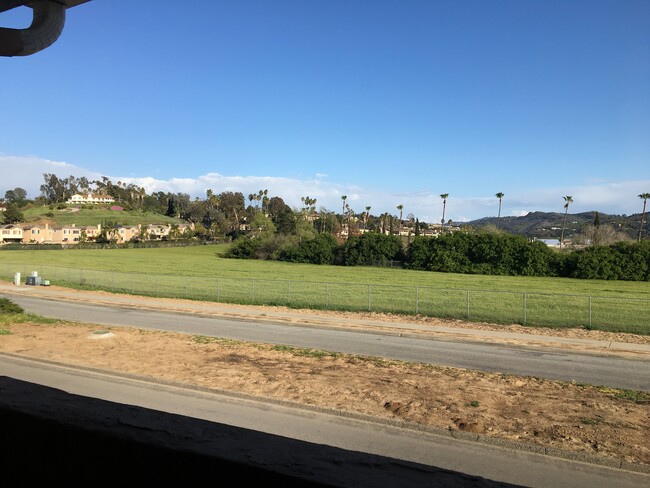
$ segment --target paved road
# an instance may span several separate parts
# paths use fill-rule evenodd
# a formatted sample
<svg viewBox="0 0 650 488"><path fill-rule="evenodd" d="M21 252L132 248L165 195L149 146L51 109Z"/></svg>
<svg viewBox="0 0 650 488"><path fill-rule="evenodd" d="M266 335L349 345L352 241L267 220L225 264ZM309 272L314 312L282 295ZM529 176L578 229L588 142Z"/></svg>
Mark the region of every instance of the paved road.
<svg viewBox="0 0 650 488"><path fill-rule="evenodd" d="M46 316L72 320L83 318L102 325L129 326L243 340L273 343L379 357L530 376L621 388L650 391L650 361L581 353L548 348L530 348L464 341L460 342L385 333L378 331L354 331L296 323L287 323L202 316L165 311L140 310L112 305L102 305L19 294L10 297L28 311Z"/></svg>
<svg viewBox="0 0 650 488"><path fill-rule="evenodd" d="M567 486L592 488L607 487L645 487L650 485L650 474L603 466L526 451L508 443L500 445L455 439L449 435L403 429L388 423L375 423L365 419L334 415L325 411L308 410L188 389L73 368L55 366L25 359L0 356L0 375L56 388L70 393L177 414L337 448L450 470L501 482L524 486L545 487ZM424 480L425 470L394 466L385 472L370 460L349 466L337 459L301 459L299 452L291 462L310 464L316 462L324 477L328 473L348 477L350 486L366 487L429 486ZM274 463L274 453L244 442L246 449L240 454L249 462ZM199 446L207 439L196 439ZM229 455L238 455L233 448ZM11 401L3 397L0 402ZM28 400L16 399L20 403ZM195 432L186 435L200 435Z"/></svg>

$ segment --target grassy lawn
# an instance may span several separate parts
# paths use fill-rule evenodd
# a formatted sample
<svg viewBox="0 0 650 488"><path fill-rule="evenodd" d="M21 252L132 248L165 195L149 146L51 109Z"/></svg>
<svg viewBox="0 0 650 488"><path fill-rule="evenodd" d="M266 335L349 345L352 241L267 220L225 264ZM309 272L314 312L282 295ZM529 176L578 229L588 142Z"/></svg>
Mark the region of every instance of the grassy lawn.
<svg viewBox="0 0 650 488"><path fill-rule="evenodd" d="M504 323L519 323L557 327L576 326L650 334L650 282L634 282L452 274L384 268L324 266L264 261L226 259L221 256L228 245L207 245L190 247L153 249L0 251L0 276L9 280L16 271L27 275L33 271L60 284L160 296L173 296L229 302L288 305L295 307L382 311L411 314L416 313L436 316Z"/></svg>

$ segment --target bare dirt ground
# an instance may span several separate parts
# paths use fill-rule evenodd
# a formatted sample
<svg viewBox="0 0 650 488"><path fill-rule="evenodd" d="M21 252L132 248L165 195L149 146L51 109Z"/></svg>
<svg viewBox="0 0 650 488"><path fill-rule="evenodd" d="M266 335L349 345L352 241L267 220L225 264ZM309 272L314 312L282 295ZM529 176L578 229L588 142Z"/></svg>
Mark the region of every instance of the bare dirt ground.
<svg viewBox="0 0 650 488"><path fill-rule="evenodd" d="M533 444L650 466L650 395L586 385L451 368L324 353L173 333L115 327L108 328L85 324L60 323L53 325L23 323L9 325L8 332L0 336L0 351L30 357L224 390L240 392L256 396L392 419L438 428L464 431L529 444ZM563 330L539 329L398 316L317 312L322 316L432 325L432 335L436 326L481 330L514 331L521 334L540 335L645 344L650 344L650 337L572 329ZM262 316L283 311L277 307L239 307L241 314ZM169 300L180 311L191 302ZM228 305L230 315L237 314L238 307ZM146 306L146 299L132 297ZM98 302L107 294L96 293ZM295 315L299 311L286 309Z"/></svg>

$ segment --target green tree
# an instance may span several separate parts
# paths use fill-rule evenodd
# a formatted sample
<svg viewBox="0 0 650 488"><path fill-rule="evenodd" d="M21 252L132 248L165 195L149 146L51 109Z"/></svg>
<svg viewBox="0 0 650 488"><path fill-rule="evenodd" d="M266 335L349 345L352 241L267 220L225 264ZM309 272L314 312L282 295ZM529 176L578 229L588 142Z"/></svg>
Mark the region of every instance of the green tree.
<svg viewBox="0 0 650 488"><path fill-rule="evenodd" d="M562 248L563 242L564 233L566 221L569 206L573 201L573 200L572 196L568 195L567 195L563 197L564 201L565 201L564 206L565 211L562 223L561 235L559 245L560 249Z"/></svg>
<svg viewBox="0 0 650 488"><path fill-rule="evenodd" d="M24 206L26 202L27 198L27 192L23 188L17 187L12 190L5 191L5 200L7 203L11 203L15 204L19 208Z"/></svg>
<svg viewBox="0 0 650 488"><path fill-rule="evenodd" d="M441 225L441 230L444 230L445 216L446 205L447 199L449 196L449 194L448 193L444 193L439 196L442 198L443 202L443 209L441 222L442 226Z"/></svg>
<svg viewBox="0 0 650 488"><path fill-rule="evenodd" d="M238 234L240 226L240 220L245 211L245 199L243 193L239 192L234 192L227 191L220 193L218 197L220 205L220 209L223 213L225 217L225 223L232 237L234 237Z"/></svg>
<svg viewBox="0 0 650 488"><path fill-rule="evenodd" d="M385 266L394 260L403 260L401 239L397 236L372 233L366 233L358 237L354 237L347 241L344 248L344 264L350 266L362 265L373 266Z"/></svg>
<svg viewBox="0 0 650 488"><path fill-rule="evenodd" d="M43 173L44 183L40 187L41 194L48 203L58 203L64 201L65 191L65 187L62 181L54 174Z"/></svg>
<svg viewBox="0 0 650 488"><path fill-rule="evenodd" d="M642 230L645 220L646 207L647 199L650 198L650 193L642 193L637 196L643 200L643 208L640 227L639 230L638 238L638 242L641 242Z"/></svg>
<svg viewBox="0 0 650 488"><path fill-rule="evenodd" d="M498 210L497 224L497 228L499 228L500 217L502 204L502 200L504 196L504 194L503 192L499 192L494 195L498 198L499 201Z"/></svg>
<svg viewBox="0 0 650 488"><path fill-rule="evenodd" d="M330 234L324 233L314 235L312 238L302 240L297 244L281 250L279 259L283 261L318 264L333 264L336 257L338 246L336 239Z"/></svg>
<svg viewBox="0 0 650 488"><path fill-rule="evenodd" d="M296 231L296 220L294 212L291 209L280 197L275 196L270 199L267 208L267 210L275 226L278 233L286 235L294 234Z"/></svg>
<svg viewBox="0 0 650 488"><path fill-rule="evenodd" d="M3 213L4 224L11 224L24 221L24 216L22 212L15 203L8 203L6 208Z"/></svg>
<svg viewBox="0 0 650 488"><path fill-rule="evenodd" d="M271 235L275 233L276 229L274 224L271 218L266 216L263 212L256 212L255 214L249 223L250 229L252 235L258 237L263 237Z"/></svg>

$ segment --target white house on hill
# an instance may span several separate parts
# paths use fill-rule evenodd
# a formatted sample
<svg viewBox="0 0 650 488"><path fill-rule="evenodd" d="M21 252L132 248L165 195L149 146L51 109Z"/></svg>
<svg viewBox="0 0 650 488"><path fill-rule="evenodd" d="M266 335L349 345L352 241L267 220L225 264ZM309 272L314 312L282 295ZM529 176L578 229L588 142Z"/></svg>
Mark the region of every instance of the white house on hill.
<svg viewBox="0 0 650 488"><path fill-rule="evenodd" d="M89 204L112 203L115 201L114 198L109 195L105 194L73 194L70 199L67 200L67 203L72 204Z"/></svg>

